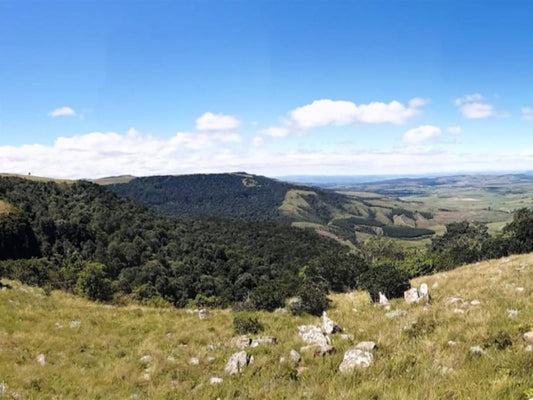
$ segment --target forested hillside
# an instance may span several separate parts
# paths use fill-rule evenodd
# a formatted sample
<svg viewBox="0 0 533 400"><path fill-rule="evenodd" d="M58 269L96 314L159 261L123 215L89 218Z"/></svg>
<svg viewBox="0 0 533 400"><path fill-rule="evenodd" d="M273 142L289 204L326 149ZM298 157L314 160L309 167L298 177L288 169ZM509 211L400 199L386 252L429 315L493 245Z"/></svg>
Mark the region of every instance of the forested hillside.
<svg viewBox="0 0 533 400"><path fill-rule="evenodd" d="M202 174L175 176L159 176L136 178L124 183L112 184L108 186L111 190L136 200L166 215L182 217L186 216L205 218L218 217L256 221L272 221L312 228L346 240L356 242L356 235L364 237L379 234L396 238L415 238L433 235L434 231L417 225L431 218L431 213L416 210L416 205L408 204L396 199L373 198L365 196L342 194L309 186L297 185L260 176L243 173L232 174Z"/></svg>
<svg viewBox="0 0 533 400"><path fill-rule="evenodd" d="M0 198L5 210L0 216L0 259L34 259L3 262L0 268L0 275L12 277L31 284L46 285L79 292L93 299L106 300L118 295L130 296L139 301L165 301L177 305L185 305L190 299L222 305L251 300L256 308L274 308L283 304L286 297L310 282L298 274L304 266L310 266L308 276L312 275L311 271L328 270L332 266L343 273L336 277L330 272L321 274L321 282L325 280L327 288L354 287L363 266L355 257L348 254L348 249L331 240L322 238L312 231L271 224L209 219L178 219L166 217L95 184L83 181L72 183L36 182L18 178L2 177L0 181Z"/></svg>

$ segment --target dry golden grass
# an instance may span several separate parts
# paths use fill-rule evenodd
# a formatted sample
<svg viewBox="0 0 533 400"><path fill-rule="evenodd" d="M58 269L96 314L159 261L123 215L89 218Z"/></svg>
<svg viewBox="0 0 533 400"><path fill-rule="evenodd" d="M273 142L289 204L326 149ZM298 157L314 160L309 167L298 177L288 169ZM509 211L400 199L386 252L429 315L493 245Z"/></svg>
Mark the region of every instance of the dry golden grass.
<svg viewBox="0 0 533 400"><path fill-rule="evenodd" d="M337 371L344 352L354 344L333 335L335 354L321 358L303 355L303 365L308 368L297 379L293 367L278 360L293 348L298 350L303 344L297 336L297 325L320 322L312 316L294 317L285 313L257 313L266 328L262 334L276 335L280 343L276 345L264 345L248 350L255 358L254 364L247 368L242 376L230 377L224 373L224 365L235 349L230 347L233 313L228 310L213 310L209 319L202 321L185 310L144 308L139 306L117 307L96 304L58 291L47 297L38 289L10 282L12 289L0 291L0 381L8 385L4 397L17 396L23 399L129 399L134 394L140 399L325 399L527 399L533 395L533 353L524 352L523 332L531 329L533 304L533 255L523 255L466 266L456 270L414 280L413 284L428 283L433 299L431 306L406 305L403 299L392 300L392 308L407 311L404 316L388 320L385 311L369 303L367 294L360 292L332 295L333 305L328 315L355 337L355 341L372 340L379 345L373 366L344 376ZM493 343L505 331L513 341L511 346L500 349ZM475 344L484 347L484 356L472 356L468 349ZM225 379L221 385L211 386L209 380L213 375ZM40 367L35 358L42 352L48 364ZM69 328L70 320L81 320L80 329ZM447 298L459 297L464 301L447 305ZM515 318L508 318L507 309L519 310ZM152 355L153 361L144 363L139 360L144 355ZM200 365L189 365L190 357L199 357ZM465 314L453 313L464 303ZM210 351L207 345L219 343L221 347ZM482 303L477 307L469 303L476 299ZM211 356L216 359L211 364L206 358ZM456 346L447 345L450 340L456 341Z"/></svg>

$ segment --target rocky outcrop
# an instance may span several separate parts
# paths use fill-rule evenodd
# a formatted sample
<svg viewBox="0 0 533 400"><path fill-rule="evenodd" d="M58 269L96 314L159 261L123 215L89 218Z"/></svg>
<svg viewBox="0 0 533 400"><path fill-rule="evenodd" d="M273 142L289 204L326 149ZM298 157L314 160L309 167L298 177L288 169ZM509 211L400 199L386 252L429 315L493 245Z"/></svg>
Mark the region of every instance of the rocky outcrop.
<svg viewBox="0 0 533 400"><path fill-rule="evenodd" d="M230 375L234 375L240 373L244 368L253 363L253 356L249 355L244 351L239 351L241 352L234 353L230 358L227 363L225 367L225 372Z"/></svg>
<svg viewBox="0 0 533 400"><path fill-rule="evenodd" d="M355 368L364 368L368 367L373 363L374 359L373 354L367 351L364 351L356 348L352 348L345 352L343 360L339 367L339 371L343 373L351 372Z"/></svg>

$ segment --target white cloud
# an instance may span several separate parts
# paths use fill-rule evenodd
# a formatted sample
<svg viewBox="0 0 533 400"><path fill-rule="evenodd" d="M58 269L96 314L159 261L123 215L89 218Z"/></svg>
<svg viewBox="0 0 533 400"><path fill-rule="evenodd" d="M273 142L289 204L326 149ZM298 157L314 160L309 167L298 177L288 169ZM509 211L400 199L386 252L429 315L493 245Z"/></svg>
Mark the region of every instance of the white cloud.
<svg viewBox="0 0 533 400"><path fill-rule="evenodd" d="M263 137L259 136L257 136L252 139L252 142L255 147L259 147L264 145L264 141Z"/></svg>
<svg viewBox="0 0 533 400"><path fill-rule="evenodd" d="M521 109L522 114L522 118L526 120L533 120L533 108L529 107L525 107Z"/></svg>
<svg viewBox="0 0 533 400"><path fill-rule="evenodd" d="M406 143L411 143L411 144L424 142L431 139L435 138L441 134L441 129L438 127L430 125L423 125L405 132L403 136L403 141Z"/></svg>
<svg viewBox="0 0 533 400"><path fill-rule="evenodd" d="M462 132L462 128L459 126L450 126L447 128L447 132L453 135L457 135L461 133Z"/></svg>
<svg viewBox="0 0 533 400"><path fill-rule="evenodd" d="M64 116L75 116L77 115L75 111L70 107L66 106L62 106L64 107L57 108L52 111L48 113L48 116L55 118L55 117Z"/></svg>
<svg viewBox="0 0 533 400"><path fill-rule="evenodd" d="M206 112L196 120L196 129L200 131L221 131L234 130L238 128L241 122L235 117L230 115L218 114L214 114L210 112Z"/></svg>
<svg viewBox="0 0 533 400"><path fill-rule="evenodd" d="M420 112L420 108L428 102L424 99L420 98L413 98L405 105L397 101L393 101L389 103L378 102L374 102L358 105L349 101L325 99L316 100L309 104L297 108L289 112L288 116L285 118L280 126L274 126L263 130L259 133L277 137L282 137L286 136L290 133L299 132L318 127L329 126L341 126L350 125L355 123L372 124L390 123L395 124L402 124Z"/></svg>
<svg viewBox="0 0 533 400"><path fill-rule="evenodd" d="M496 116L503 117L508 115L506 113L498 112L494 109L493 105L487 102L485 97L478 93L466 95L455 100L455 104L459 109L463 116L469 119L479 119Z"/></svg>

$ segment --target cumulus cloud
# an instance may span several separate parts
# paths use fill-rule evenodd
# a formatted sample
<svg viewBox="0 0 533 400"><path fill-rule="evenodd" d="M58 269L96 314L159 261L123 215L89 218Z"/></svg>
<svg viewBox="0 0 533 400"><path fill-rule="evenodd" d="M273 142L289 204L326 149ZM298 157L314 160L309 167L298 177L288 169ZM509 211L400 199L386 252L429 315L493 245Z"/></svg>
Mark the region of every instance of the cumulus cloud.
<svg viewBox="0 0 533 400"><path fill-rule="evenodd" d="M507 114L502 112L497 112L494 108L492 104L488 103L484 96L478 93L466 95L455 100L455 104L464 117L471 119L480 119L490 117L498 116L503 117Z"/></svg>
<svg viewBox="0 0 533 400"><path fill-rule="evenodd" d="M252 142L255 147L259 147L264 145L264 141L263 137L259 136L257 136L252 139Z"/></svg>
<svg viewBox="0 0 533 400"><path fill-rule="evenodd" d="M314 128L328 126L344 126L357 123L370 124L379 124L383 123L402 124L420 112L420 109L428 102L424 99L420 98L413 98L405 105L397 101L393 101L388 103L378 102L372 102L368 104L362 104L358 105L350 101L325 99L316 100L309 104L297 108L289 112L286 118L284 118L281 125L277 126L273 126L259 132L268 136L282 137L286 136L290 133L303 131Z"/></svg>
<svg viewBox="0 0 533 400"><path fill-rule="evenodd" d="M49 116L53 118L63 116L76 116L77 114L72 108L67 106L63 106L55 109L48 113L48 117Z"/></svg>
<svg viewBox="0 0 533 400"><path fill-rule="evenodd" d="M403 134L403 142L413 144L424 142L434 138L441 134L441 129L438 127L430 125L423 125L416 128L409 130Z"/></svg>
<svg viewBox="0 0 533 400"><path fill-rule="evenodd" d="M533 120L533 108L529 107L525 107L521 109L522 114L522 118L526 120Z"/></svg>
<svg viewBox="0 0 533 400"><path fill-rule="evenodd" d="M457 135L461 133L462 132L462 128L459 126L450 126L447 128L447 132L453 135Z"/></svg>
<svg viewBox="0 0 533 400"><path fill-rule="evenodd" d="M222 131L233 130L237 129L240 125L240 121L236 117L229 115L219 114L215 114L210 112L206 112L196 120L196 129L200 131Z"/></svg>

